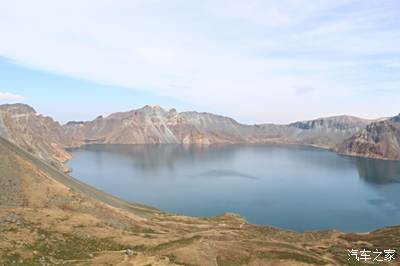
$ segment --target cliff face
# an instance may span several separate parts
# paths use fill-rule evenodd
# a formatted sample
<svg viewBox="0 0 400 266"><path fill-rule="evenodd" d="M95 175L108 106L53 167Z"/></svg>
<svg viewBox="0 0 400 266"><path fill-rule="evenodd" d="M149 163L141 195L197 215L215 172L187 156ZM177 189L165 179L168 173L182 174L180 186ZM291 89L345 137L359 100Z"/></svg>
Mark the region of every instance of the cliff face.
<svg viewBox="0 0 400 266"><path fill-rule="evenodd" d="M194 144L270 143L287 144L310 145L326 148L334 149L340 153L367 157L393 159L399 159L400 153L398 146L398 126L400 122L400 116L385 120L370 120L349 116L338 116L297 122L286 125L265 124L257 125L244 125L230 118L209 113L191 112L178 112L174 109L166 110L158 106L147 106L131 111L114 113L106 117L100 116L94 120L85 122L70 122L62 126L50 118L37 114L32 107L22 104L0 105L0 135L40 158L61 169L65 161L70 158L70 154L65 151L65 147L94 143L127 144L157 144L161 143Z"/></svg>
<svg viewBox="0 0 400 266"><path fill-rule="evenodd" d="M297 122L288 125L291 127L301 129L301 131L297 132L296 137L300 142L302 144L307 144L319 146L327 148L331 148L365 128L372 120L363 119L355 117L342 115L344 116L337 116L307 121Z"/></svg>
<svg viewBox="0 0 400 266"><path fill-rule="evenodd" d="M11 105L0 105L0 136L5 138L39 158L46 161L56 167L63 168L62 162L63 162L70 158L70 154L63 149L69 143L68 138L65 134L60 124L49 117L47 117L40 115L30 106L22 104L13 104Z"/></svg>
<svg viewBox="0 0 400 266"><path fill-rule="evenodd" d="M63 126L67 135L72 136L76 144L89 143L123 143L127 144L148 143L173 143L196 144L235 143L279 143L315 145L331 148L366 126L370 121L347 116L326 118L283 125L266 124L253 126L241 124L230 118L209 113L189 112L178 113L175 109L167 110L157 106L146 106L140 109L121 113L115 113L105 118L101 117L89 122L70 122Z"/></svg>
<svg viewBox="0 0 400 266"><path fill-rule="evenodd" d="M92 142L103 143L116 143L133 144L156 143L185 143L189 144L196 143L202 144L223 143L232 143L245 142L249 139L250 127L242 125L232 119L225 117L207 113L189 112L178 113L175 109L166 110L158 106L145 106L145 107L127 112L112 114L104 118L100 117L92 121L83 123L71 122L63 126L65 132L72 137L76 143L88 143Z"/></svg>
<svg viewBox="0 0 400 266"><path fill-rule="evenodd" d="M166 110L158 106L148 106L127 112L114 113L106 117L100 116L93 121L83 122L70 122L62 126L50 118L37 114L33 108L22 104L0 106L0 135L10 140L39 157L53 163L62 162L70 157L64 150L64 146L76 146L89 143L147 144L166 143L201 144L232 143L278 143L314 145L331 148L365 127L371 121L348 116L334 117L298 122L287 125L266 124L253 126L241 124L230 118L209 113L191 112L183 112L179 113L174 109Z"/></svg>
<svg viewBox="0 0 400 266"><path fill-rule="evenodd" d="M375 158L395 160L400 160L400 114L390 119L369 124L366 128L345 141L336 148L337 152L342 154Z"/></svg>

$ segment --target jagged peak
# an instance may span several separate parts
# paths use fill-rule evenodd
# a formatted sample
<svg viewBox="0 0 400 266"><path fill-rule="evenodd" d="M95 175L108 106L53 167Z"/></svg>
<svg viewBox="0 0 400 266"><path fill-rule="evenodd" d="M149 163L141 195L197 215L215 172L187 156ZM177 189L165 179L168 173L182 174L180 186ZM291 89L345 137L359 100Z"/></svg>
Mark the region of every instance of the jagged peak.
<svg viewBox="0 0 400 266"><path fill-rule="evenodd" d="M167 112L167 109L164 108L159 105L155 104L157 105L145 105L144 107L137 109L140 110L150 111L163 112Z"/></svg>
<svg viewBox="0 0 400 266"><path fill-rule="evenodd" d="M397 123L400 123L400 112L399 114L391 118L390 121Z"/></svg>
<svg viewBox="0 0 400 266"><path fill-rule="evenodd" d="M65 124L67 126L77 125L81 125L85 123L84 121L70 121Z"/></svg>
<svg viewBox="0 0 400 266"><path fill-rule="evenodd" d="M291 124L298 123L304 123L308 122L325 120L328 121L328 120L333 121L374 121L372 120L366 119L354 116L348 115L337 115L335 116L319 117L314 119L306 120L302 120L291 123Z"/></svg>
<svg viewBox="0 0 400 266"><path fill-rule="evenodd" d="M367 123L375 121L377 120L373 119L366 119L354 116L348 115L338 115L336 116L320 117L315 119L307 120L302 120L291 123L290 126L291 124L302 123L307 123L315 121L328 121L347 122L365 122Z"/></svg>
<svg viewBox="0 0 400 266"><path fill-rule="evenodd" d="M302 129L312 129L318 127L338 128L339 129L356 128L361 126L365 126L376 120L365 119L353 116L345 115L337 115L339 116L334 116L319 118L313 120L299 121L289 124L290 127L296 127Z"/></svg>
<svg viewBox="0 0 400 266"><path fill-rule="evenodd" d="M29 114L35 114L37 113L34 108L26 104L20 103L17 103L13 104L8 104L0 105L0 111L6 112L14 115Z"/></svg>
<svg viewBox="0 0 400 266"><path fill-rule="evenodd" d="M169 111L169 110L164 108L159 105L146 105L141 108L134 110L133 110L127 113L136 112L140 112L149 115L164 115L168 113Z"/></svg>
<svg viewBox="0 0 400 266"><path fill-rule="evenodd" d="M123 119L128 118L132 116L132 114L139 113L141 113L147 115L164 115L170 112L176 111L175 109L171 109L169 110L164 108L159 105L146 105L142 107L137 109L129 110L131 111L119 112L113 113L107 116L106 119Z"/></svg>
<svg viewBox="0 0 400 266"><path fill-rule="evenodd" d="M189 111L185 111L185 112L180 113L180 115L190 117L207 117L214 118L216 119L229 121L236 124L240 124L236 120L230 117L221 115L215 114L208 112Z"/></svg>

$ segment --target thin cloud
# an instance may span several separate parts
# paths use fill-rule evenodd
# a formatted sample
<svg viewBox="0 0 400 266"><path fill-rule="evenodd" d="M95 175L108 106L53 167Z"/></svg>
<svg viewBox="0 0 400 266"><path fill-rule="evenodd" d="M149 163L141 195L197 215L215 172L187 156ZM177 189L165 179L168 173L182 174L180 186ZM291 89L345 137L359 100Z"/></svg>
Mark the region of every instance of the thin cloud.
<svg viewBox="0 0 400 266"><path fill-rule="evenodd" d="M301 0L263 1L259 0L245 1L218 0L214 1L117 1L106 0L98 1L53 1L49 0L29 1L14 0L3 4L0 10L0 55L27 66L95 82L145 90L157 95L168 96L191 105L233 116L240 120L259 122L267 121L284 122L316 116L354 111L358 109L367 114L371 108L365 110L367 99L353 96L383 85L385 81L398 80L398 72L388 73L386 58L398 63L400 54L400 2L396 0L384 0L377 2L354 0L323 0L316 2ZM296 84L306 84L318 91L299 89L303 96L300 102L293 91ZM396 108L400 96L388 98L382 109ZM330 102L341 102L341 107ZM287 109L290 105L296 112ZM352 99L348 103L342 99Z"/></svg>
<svg viewBox="0 0 400 266"><path fill-rule="evenodd" d="M0 100L8 100L17 101L22 100L25 98L22 96L11 93L7 92L0 92Z"/></svg>
<svg viewBox="0 0 400 266"><path fill-rule="evenodd" d="M294 86L295 90L295 93L299 95L303 95L306 94L311 93L316 90L314 87L303 85L296 85L298 86Z"/></svg>

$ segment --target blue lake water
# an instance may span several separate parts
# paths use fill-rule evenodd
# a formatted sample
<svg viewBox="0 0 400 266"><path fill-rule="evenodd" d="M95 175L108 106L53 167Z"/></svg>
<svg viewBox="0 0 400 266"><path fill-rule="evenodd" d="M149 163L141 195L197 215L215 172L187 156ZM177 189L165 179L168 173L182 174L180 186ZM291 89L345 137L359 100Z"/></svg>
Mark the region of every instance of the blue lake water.
<svg viewBox="0 0 400 266"><path fill-rule="evenodd" d="M230 212L238 213L252 223L269 225L301 231L307 230L336 229L344 231L369 231L385 226L400 224L400 163L398 162L340 156L329 151L305 147L268 145L229 145L195 146L173 145L90 145L72 150L74 158L67 163L73 170L72 175L82 181L124 199L153 206L169 212L195 216L212 216Z"/></svg>

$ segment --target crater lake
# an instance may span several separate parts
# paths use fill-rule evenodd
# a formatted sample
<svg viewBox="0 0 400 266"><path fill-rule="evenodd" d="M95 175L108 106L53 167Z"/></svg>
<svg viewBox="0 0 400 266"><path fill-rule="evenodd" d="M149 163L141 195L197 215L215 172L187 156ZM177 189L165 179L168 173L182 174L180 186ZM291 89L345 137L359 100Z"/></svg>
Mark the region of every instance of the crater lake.
<svg viewBox="0 0 400 266"><path fill-rule="evenodd" d="M328 229L363 232L400 223L400 162L341 156L329 151L310 147L274 145L231 145L191 146L167 144L159 145L139 145L93 144L70 150L74 157L67 163L72 169L72 176L99 189L129 201L146 204L171 213L195 216L215 216L230 212L239 214L251 223L274 226L286 229L301 231Z"/></svg>

